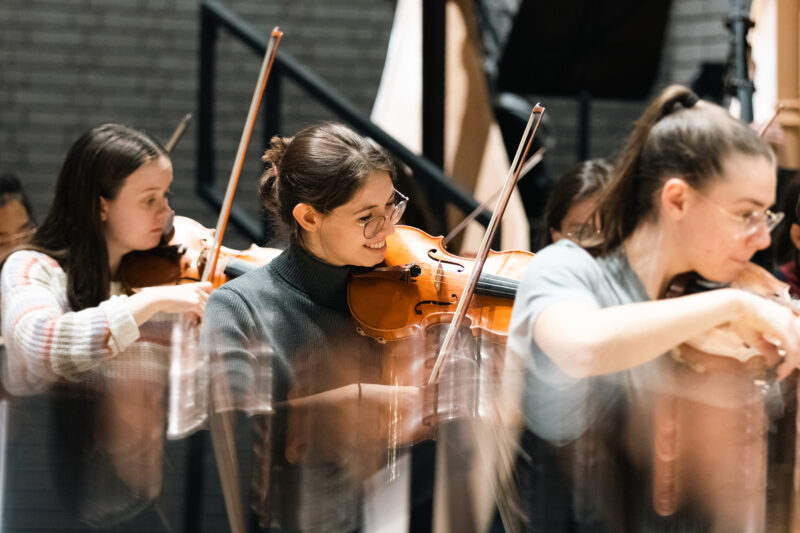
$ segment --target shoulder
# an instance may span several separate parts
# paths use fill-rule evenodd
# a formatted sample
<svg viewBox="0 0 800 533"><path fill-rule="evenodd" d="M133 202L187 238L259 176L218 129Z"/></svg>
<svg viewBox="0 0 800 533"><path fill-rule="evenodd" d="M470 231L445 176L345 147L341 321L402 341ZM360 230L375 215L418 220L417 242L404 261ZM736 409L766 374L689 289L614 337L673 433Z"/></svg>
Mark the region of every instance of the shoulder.
<svg viewBox="0 0 800 533"><path fill-rule="evenodd" d="M62 276L65 274L57 261L48 255L37 251L29 250L23 250L12 253L3 264L1 273L4 280L13 282L15 284L22 284L29 283L32 279L42 276L49 278L53 276Z"/></svg>
<svg viewBox="0 0 800 533"><path fill-rule="evenodd" d="M209 301L209 305L236 305L236 302L259 302L274 296L278 296L278 292L275 287L275 276L270 270L268 265L264 265L253 270L226 283L212 292Z"/></svg>
<svg viewBox="0 0 800 533"><path fill-rule="evenodd" d="M598 261L585 250L566 238L559 241L544 248L533 257L523 273L522 285L526 286L532 284L560 284L564 283L571 284L578 282L590 283L595 278L602 275L602 269Z"/></svg>

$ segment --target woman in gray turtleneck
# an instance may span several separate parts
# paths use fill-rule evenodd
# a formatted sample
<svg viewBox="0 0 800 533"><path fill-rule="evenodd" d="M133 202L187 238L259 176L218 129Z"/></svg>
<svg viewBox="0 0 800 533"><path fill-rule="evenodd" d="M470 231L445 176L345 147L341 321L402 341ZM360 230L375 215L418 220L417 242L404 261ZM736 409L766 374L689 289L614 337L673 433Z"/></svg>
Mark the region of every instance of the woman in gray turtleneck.
<svg viewBox="0 0 800 533"><path fill-rule="evenodd" d="M262 440L257 446L256 507L262 527L291 531L354 531L362 527L362 482L386 460L386 441L379 442L380 400L380 383L381 344L357 333L346 302L347 279L353 267L372 267L384 259L387 239L405 209L406 199L394 189L395 167L389 154L375 143L338 124L328 123L307 128L292 138L274 137L263 159L271 165L260 182L261 203L290 228L290 246L272 262L224 285L212 294L203 323L201 345L218 363L211 375L228 379L233 405L214 406L218 409L236 407L251 413L272 415L256 417Z"/></svg>

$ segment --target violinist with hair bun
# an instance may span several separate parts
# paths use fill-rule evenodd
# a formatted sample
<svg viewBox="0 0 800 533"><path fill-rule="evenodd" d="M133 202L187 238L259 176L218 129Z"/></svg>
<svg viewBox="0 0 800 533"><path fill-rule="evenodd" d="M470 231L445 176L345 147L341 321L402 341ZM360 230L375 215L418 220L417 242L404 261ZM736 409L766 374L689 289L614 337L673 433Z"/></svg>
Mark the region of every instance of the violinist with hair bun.
<svg viewBox="0 0 800 533"><path fill-rule="evenodd" d="M164 419L163 402L167 371L167 351L172 313L185 313L201 318L211 287L210 282L148 288L134 294L125 290L117 278L120 261L130 251L151 249L159 244L171 213L167 200L172 177L172 166L167 152L149 135L119 124L105 124L86 131L70 148L56 182L53 205L29 243L20 247L5 259L0 277L2 296L2 332L8 349L3 376L6 388L13 394L24 395L48 390L51 402L55 485L67 508L84 524L102 526L118 523L144 510L160 493Z"/></svg>
<svg viewBox="0 0 800 533"><path fill-rule="evenodd" d="M227 381L232 405L214 405L216 409L240 408L251 414L270 414L257 420L261 438L255 446L257 455L255 507L263 528L267 523L284 531L355 531L363 526L362 498L365 480L386 461L387 441L373 441L381 406L387 404L390 390L400 394L399 402L415 401L419 388L380 386L382 345L374 339L358 334L348 307L346 291L351 272L381 264L386 254L387 240L404 211L407 199L395 187L395 162L385 149L341 124L325 123L305 128L290 138L273 137L263 158L269 165L259 185L262 203L290 232L289 247L271 262L219 287L211 296L201 332L201 347L209 351L213 378Z"/></svg>
<svg viewBox="0 0 800 533"><path fill-rule="evenodd" d="M775 203L776 161L771 148L757 133L716 105L700 100L685 87L673 86L664 89L642 114L619 156L610 182L597 202L600 243L587 251L566 238L540 251L525 270L515 302L509 331L509 348L523 359L526 370L522 407L526 427L564 459L567 486L562 490L572 501L564 521L602 531L651 531L672 527L685 531L759 531L764 529L765 456L761 437L766 429L761 384L776 384L767 378L716 380L713 367L686 364L680 347L713 329L726 326L741 338L740 346L757 351L781 379L794 371L800 360L800 320L788 307L741 289L724 287L748 269L751 256L770 245L770 232L783 217L768 208ZM675 277L692 272L722 288L665 299ZM659 396L694 406L668 430L659 423L659 405L669 411L674 404L656 402ZM696 437L688 457L697 462L677 463L673 443ZM738 375L757 370L728 357L717 368L739 367ZM751 448L742 444L744 434L758 437ZM687 470L661 472L679 464Z"/></svg>

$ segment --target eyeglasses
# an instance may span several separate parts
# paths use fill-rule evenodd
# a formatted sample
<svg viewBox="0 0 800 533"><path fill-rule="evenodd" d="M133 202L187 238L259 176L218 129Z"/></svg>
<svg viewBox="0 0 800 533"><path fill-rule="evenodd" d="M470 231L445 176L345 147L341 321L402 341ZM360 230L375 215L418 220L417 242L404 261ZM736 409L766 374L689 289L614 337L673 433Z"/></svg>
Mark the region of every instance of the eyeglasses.
<svg viewBox="0 0 800 533"><path fill-rule="evenodd" d="M0 248L4 248L10 246L20 244L26 242L36 231L36 227L31 227L23 230L17 233L4 238L0 238Z"/></svg>
<svg viewBox="0 0 800 533"><path fill-rule="evenodd" d="M716 208L716 209L741 225L742 231L739 235L746 238L756 234L763 225L769 234L784 218L784 212L773 213L769 208L762 211L753 211L737 215L722 207L705 195L694 189L697 194Z"/></svg>
<svg viewBox="0 0 800 533"><path fill-rule="evenodd" d="M384 226L387 219L393 224L397 223L405 211L408 201L408 197L404 195L395 189L395 202L390 213L386 215L375 216L364 222L358 222L359 225L363 227L363 234L366 239L370 239L376 236ZM396 201L399 196L400 200Z"/></svg>

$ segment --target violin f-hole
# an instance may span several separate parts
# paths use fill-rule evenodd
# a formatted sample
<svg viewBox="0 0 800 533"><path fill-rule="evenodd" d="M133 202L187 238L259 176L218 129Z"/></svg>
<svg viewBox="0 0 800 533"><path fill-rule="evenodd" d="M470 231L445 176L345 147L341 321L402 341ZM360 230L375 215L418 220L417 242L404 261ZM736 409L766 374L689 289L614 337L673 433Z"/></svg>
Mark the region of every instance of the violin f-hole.
<svg viewBox="0 0 800 533"><path fill-rule="evenodd" d="M420 306L428 304L430 305L447 306L457 305L458 301L458 298L456 294L451 294L453 301L448 302L442 301L429 300L421 301L416 304L414 308L416 314L421 315L423 314L422 309L421 311Z"/></svg>
<svg viewBox="0 0 800 533"><path fill-rule="evenodd" d="M459 269L458 272L462 272L466 269L462 264L451 261L445 259L434 257L436 256L432 255L440 251L436 248L431 248L433 249L429 249L427 254L429 258L433 260L441 263L448 264L455 266Z"/></svg>

